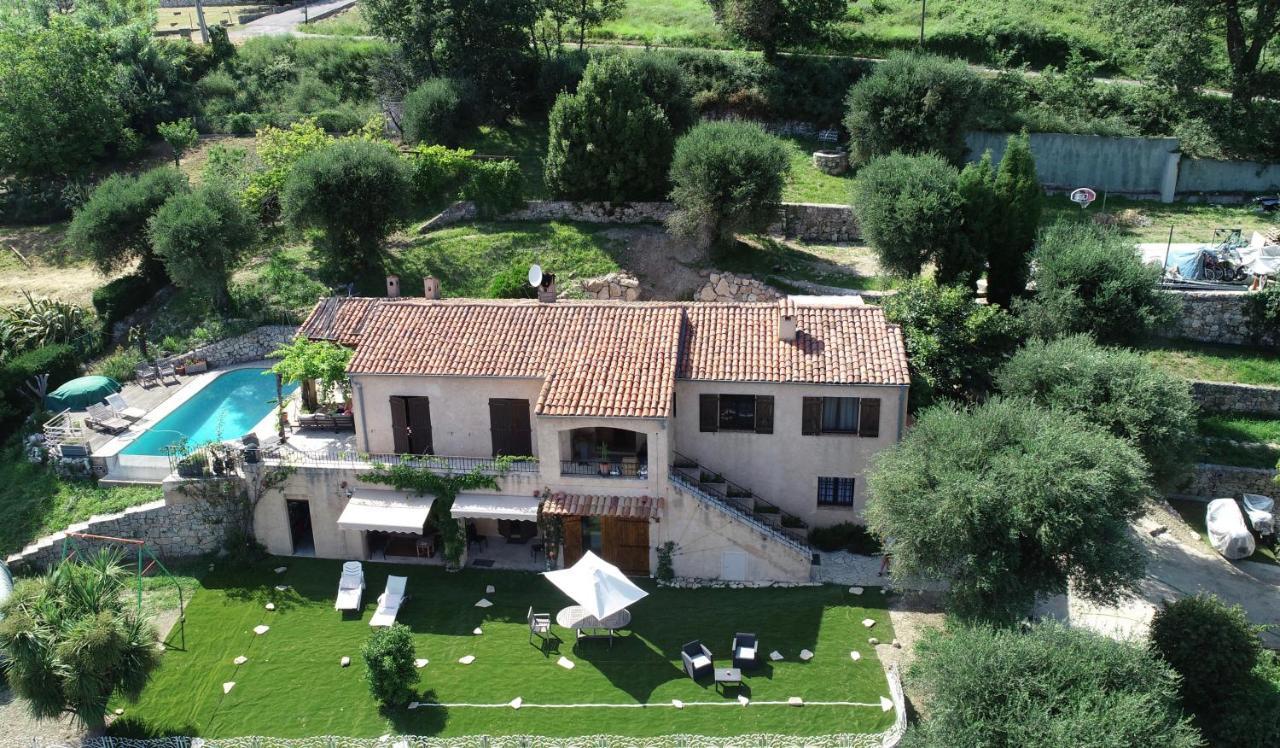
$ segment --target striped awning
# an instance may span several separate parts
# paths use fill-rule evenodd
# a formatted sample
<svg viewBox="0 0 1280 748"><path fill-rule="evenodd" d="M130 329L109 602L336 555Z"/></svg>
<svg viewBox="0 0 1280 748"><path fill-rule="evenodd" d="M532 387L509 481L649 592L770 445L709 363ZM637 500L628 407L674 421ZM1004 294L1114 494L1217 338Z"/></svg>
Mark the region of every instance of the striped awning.
<svg viewBox="0 0 1280 748"><path fill-rule="evenodd" d="M632 497L570 494L561 492L554 494L542 504L542 513L554 515L601 516L635 519L655 519L659 517L662 507L662 499L646 496Z"/></svg>

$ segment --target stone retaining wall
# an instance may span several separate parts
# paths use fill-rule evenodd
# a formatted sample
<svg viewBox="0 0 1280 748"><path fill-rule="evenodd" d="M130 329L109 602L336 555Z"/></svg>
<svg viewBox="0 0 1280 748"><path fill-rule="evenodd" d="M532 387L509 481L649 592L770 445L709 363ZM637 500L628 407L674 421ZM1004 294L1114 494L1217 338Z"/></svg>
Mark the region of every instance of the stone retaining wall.
<svg viewBox="0 0 1280 748"><path fill-rule="evenodd" d="M524 208L501 216L501 220L538 222L557 220L602 224L619 224L662 223L674 210L674 205L664 202L644 202L624 203L553 201L527 201ZM809 241L840 242L855 242L861 238L852 209L844 205L797 203L783 203L778 221L769 228L768 233ZM424 224L419 233L426 233L457 223L476 219L479 214L474 202L460 201L453 204Z"/></svg>
<svg viewBox="0 0 1280 748"><path fill-rule="evenodd" d="M1277 470L1239 467L1210 464L1196 464L1193 469L1193 474L1189 484L1176 493L1183 495L1211 498L1230 497L1237 497L1243 493L1254 493L1272 496L1280 495L1280 484L1276 484Z"/></svg>
<svg viewBox="0 0 1280 748"><path fill-rule="evenodd" d="M167 362L179 363L192 359L207 359L211 368L215 368L264 359L282 345L289 343L297 333L297 327L284 325L271 325L260 327L246 334L218 341L185 353L171 356L163 360Z"/></svg>
<svg viewBox="0 0 1280 748"><path fill-rule="evenodd" d="M629 273L620 272L581 281L580 288L588 297L603 300L614 300L637 301L640 297L639 280Z"/></svg>
<svg viewBox="0 0 1280 748"><path fill-rule="evenodd" d="M1241 345L1253 343L1244 314L1245 291L1170 291L1182 300L1182 312L1175 327L1170 330L1169 337L1178 337L1201 342ZM1280 345L1280 340L1270 337L1263 340L1262 344Z"/></svg>
<svg viewBox="0 0 1280 748"><path fill-rule="evenodd" d="M728 272L702 271L707 280L694 295L695 301L720 302L763 302L779 300L783 295L777 290L748 276L739 276Z"/></svg>
<svg viewBox="0 0 1280 748"><path fill-rule="evenodd" d="M64 541L67 531L145 541L149 549L164 560L197 556L218 551L223 547L226 522L214 516L208 505L198 508L193 502L178 495L170 495L163 499L132 507L118 513L95 516L84 522L73 524L63 531L41 538L6 559L6 563L15 570L40 571L61 560ZM119 548L119 544L99 544L83 540L76 540L78 547L94 551L99 545Z"/></svg>
<svg viewBox="0 0 1280 748"><path fill-rule="evenodd" d="M1280 416L1280 388L1251 385L1193 380L1191 384L1193 397L1201 409L1210 412L1229 412L1270 416Z"/></svg>

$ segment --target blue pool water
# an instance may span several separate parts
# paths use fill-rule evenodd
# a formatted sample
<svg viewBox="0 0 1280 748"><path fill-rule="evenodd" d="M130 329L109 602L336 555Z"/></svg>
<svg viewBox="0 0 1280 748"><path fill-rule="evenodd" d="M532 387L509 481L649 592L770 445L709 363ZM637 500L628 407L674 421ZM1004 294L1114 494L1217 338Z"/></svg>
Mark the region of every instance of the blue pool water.
<svg viewBox="0 0 1280 748"><path fill-rule="evenodd" d="M138 437L119 453L123 455L166 456L166 448L185 439L192 446L214 441L236 439L247 433L275 408L275 377L262 368L249 368L229 371L220 375L189 399ZM297 388L297 383L285 386L284 392L286 396Z"/></svg>

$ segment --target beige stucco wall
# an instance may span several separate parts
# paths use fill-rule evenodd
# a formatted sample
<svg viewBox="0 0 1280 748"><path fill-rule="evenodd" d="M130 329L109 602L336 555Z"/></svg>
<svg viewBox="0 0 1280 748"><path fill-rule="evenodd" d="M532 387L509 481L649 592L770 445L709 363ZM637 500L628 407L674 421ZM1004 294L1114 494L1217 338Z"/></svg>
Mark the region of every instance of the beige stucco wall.
<svg viewBox="0 0 1280 748"><path fill-rule="evenodd" d="M860 521L866 498L865 472L875 454L897 442L905 414L906 387L890 387L711 382L680 380L676 387L677 408L674 450L715 471L814 526L826 526L845 521ZM802 436L801 431L802 398L807 397L878 397L881 401L880 437L873 438L845 435ZM705 433L699 431L699 396L703 394L774 395L774 432L770 434L724 431ZM817 481L818 477L855 477L855 500L852 508L817 507Z"/></svg>
<svg viewBox="0 0 1280 748"><path fill-rule="evenodd" d="M730 515L672 486L665 498L665 509L661 521L651 526L650 541L655 548L668 541L676 542L677 551L673 558L674 571L677 577L710 579L721 578L725 552L746 554L746 580L806 582L810 579L811 558L773 539Z"/></svg>

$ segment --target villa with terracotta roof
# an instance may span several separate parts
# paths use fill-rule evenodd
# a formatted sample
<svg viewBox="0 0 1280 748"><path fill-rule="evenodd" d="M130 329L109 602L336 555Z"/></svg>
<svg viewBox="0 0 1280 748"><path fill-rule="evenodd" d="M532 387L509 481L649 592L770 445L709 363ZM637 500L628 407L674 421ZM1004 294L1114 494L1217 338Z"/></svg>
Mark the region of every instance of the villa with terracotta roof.
<svg viewBox="0 0 1280 748"><path fill-rule="evenodd" d="M287 481L265 492L256 505L256 532L272 553L342 558L441 561L432 524L442 510L467 523L467 563L534 568L572 563L588 549L635 575L655 572L659 550L669 543L678 577L808 581L813 557L806 538L812 528L860 520L866 494L864 475L874 455L900 439L906 413L909 378L902 334L877 307L826 298L796 297L773 303L576 301L544 294L541 300L440 299L435 279L427 279L426 298L332 298L321 300L298 332L303 337L334 342L355 349L348 370L354 434L301 432L268 454L295 467ZM434 500L361 481L371 463L409 462L433 470L492 470L500 490L460 494L448 508L433 508ZM547 537L548 518L555 517L558 537Z"/></svg>

